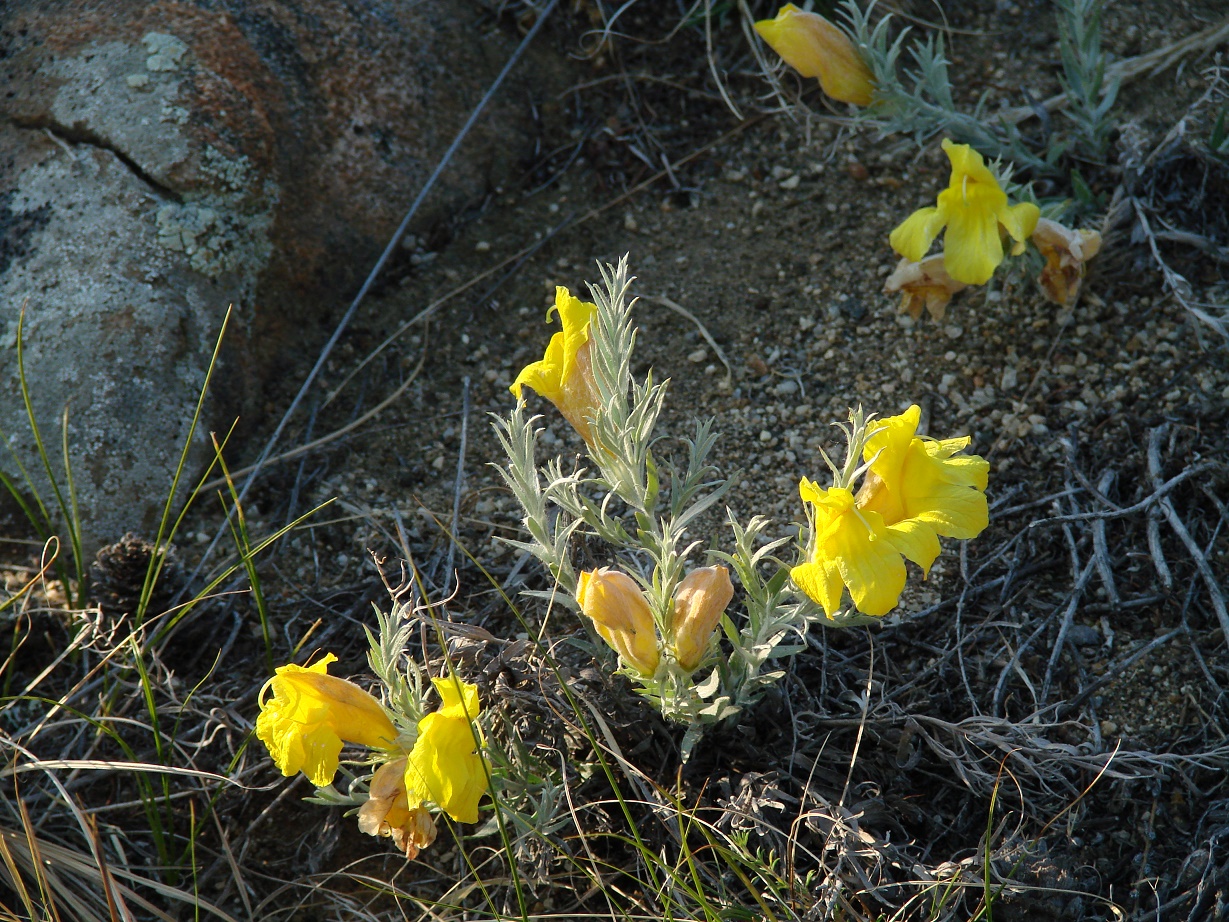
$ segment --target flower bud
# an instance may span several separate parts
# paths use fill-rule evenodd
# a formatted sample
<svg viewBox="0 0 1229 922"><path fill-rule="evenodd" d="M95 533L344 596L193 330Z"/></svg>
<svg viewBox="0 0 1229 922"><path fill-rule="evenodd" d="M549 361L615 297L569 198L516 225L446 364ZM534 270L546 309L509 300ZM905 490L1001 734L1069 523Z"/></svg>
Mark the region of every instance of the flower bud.
<svg viewBox="0 0 1229 922"><path fill-rule="evenodd" d="M437 829L428 809L420 805L410 808L405 781L406 757L383 764L376 772L371 783L368 800L359 808L357 821L361 832L375 836L390 837L398 849L405 853L407 860L413 860L421 850L431 845L436 838Z"/></svg>
<svg viewBox="0 0 1229 922"><path fill-rule="evenodd" d="M673 631L675 656L680 666L688 672L694 671L702 661L712 635L722 614L732 599L734 590L726 568L722 565L695 569L678 585L674 599Z"/></svg>
<svg viewBox="0 0 1229 922"><path fill-rule="evenodd" d="M755 29L772 48L804 77L817 77L824 93L832 99L867 107L872 102L874 86L872 73L847 34L825 18L815 13L802 11L792 3L788 3L779 10L775 19L755 22Z"/></svg>
<svg viewBox="0 0 1229 922"><path fill-rule="evenodd" d="M606 567L595 570L582 572L578 580L576 598L584 614L592 620L599 634L624 660L644 676L653 676L660 660L654 619L647 600L635 580L623 572Z"/></svg>
<svg viewBox="0 0 1229 922"><path fill-rule="evenodd" d="M265 744L278 768L288 777L302 770L317 788L330 784L336 771L343 741L360 744L374 749L389 748L397 738L397 730L378 701L353 683L327 674L327 666L337 660L333 654L328 654L312 666L302 667L292 664L277 668L275 677L267 683L261 694L261 712L256 723L256 734ZM266 698L265 691L271 688L273 696Z"/></svg>

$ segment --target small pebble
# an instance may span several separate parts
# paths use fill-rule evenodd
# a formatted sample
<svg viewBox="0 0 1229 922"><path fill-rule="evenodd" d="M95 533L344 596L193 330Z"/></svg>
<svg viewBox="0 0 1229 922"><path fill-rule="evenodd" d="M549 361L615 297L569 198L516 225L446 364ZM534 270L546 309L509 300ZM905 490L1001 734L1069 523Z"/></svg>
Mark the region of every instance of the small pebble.
<svg viewBox="0 0 1229 922"><path fill-rule="evenodd" d="M1090 646L1095 646L1101 643L1102 636L1099 630L1095 627L1089 625L1079 624L1073 624L1068 632L1068 637L1071 642L1077 646L1083 647Z"/></svg>

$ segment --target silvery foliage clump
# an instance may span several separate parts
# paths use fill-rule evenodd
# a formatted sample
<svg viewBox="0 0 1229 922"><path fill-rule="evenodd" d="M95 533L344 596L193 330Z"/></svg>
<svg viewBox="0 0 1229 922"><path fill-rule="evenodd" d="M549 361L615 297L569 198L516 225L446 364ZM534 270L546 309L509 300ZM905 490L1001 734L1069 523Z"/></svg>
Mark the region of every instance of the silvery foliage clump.
<svg viewBox="0 0 1229 922"><path fill-rule="evenodd" d="M1075 128L1074 139L1059 132L1048 133L1043 154L1038 155L1013 122L984 110L984 95L970 114L959 110L954 100L942 35L908 42L910 65L905 67L902 81L897 66L911 29L906 26L890 41L891 15L884 15L872 28L870 20L874 2L863 10L855 0L844 0L840 7L858 49L874 74L875 103L857 112L857 120L874 125L883 134L911 134L919 145L940 133L972 146L989 157L1007 159L1040 175L1058 175L1066 173L1058 161L1075 146L1080 153L1098 160L1104 155L1112 125L1110 114L1117 95L1118 81L1106 77L1107 60L1100 47L1100 0L1056 0L1063 70L1062 85L1068 97L1068 116Z"/></svg>
<svg viewBox="0 0 1229 922"><path fill-rule="evenodd" d="M1120 79L1107 76L1108 58L1101 49L1101 14L1102 0L1053 0L1059 11L1060 54L1064 73L1061 82L1069 103L1065 113L1075 126L1085 154L1096 160L1102 160L1107 152L1110 134L1114 126L1110 115L1118 94Z"/></svg>
<svg viewBox="0 0 1229 922"><path fill-rule="evenodd" d="M588 453L591 470L556 457L539 466L535 457L541 417L527 415L522 403L494 422L509 463L499 471L523 509L528 540L508 542L540 560L555 581L558 589L527 593L574 608L578 574L569 557L575 544L583 541L591 552L604 543L610 556L593 565L618 566L639 581L656 619L659 636L669 639L673 596L691 556L729 565L743 591L723 616L718 631L726 644L712 644L707 658L690 674L667 656L653 678L627 671L641 694L655 703L665 717L688 728L682 744L686 755L709 726L736 716L784 675L780 661L805 649L805 632L823 614L789 584L788 568L773 554L792 539L766 540L770 521L758 515L743 526L727 507L726 518L734 540L731 552L716 550L716 535L705 541L688 537L701 515L716 507L732 485L708 460L717 438L711 420L695 422L694 436L682 439L687 457L681 469L671 460L660 461L653 450L661 437L654 435L666 393L666 382L655 383L651 372L639 381L630 372L635 339L628 291L630 284L626 255L617 266L599 266L603 284L589 287L598 310L590 326L592 369L600 400L590 421L597 449Z"/></svg>

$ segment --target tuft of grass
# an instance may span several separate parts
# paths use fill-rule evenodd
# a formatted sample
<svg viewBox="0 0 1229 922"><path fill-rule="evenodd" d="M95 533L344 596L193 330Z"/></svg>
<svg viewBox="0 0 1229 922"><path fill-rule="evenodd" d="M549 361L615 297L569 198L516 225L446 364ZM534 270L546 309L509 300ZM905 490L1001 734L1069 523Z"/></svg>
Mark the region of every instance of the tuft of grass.
<svg viewBox="0 0 1229 922"><path fill-rule="evenodd" d="M216 821L219 802L241 762L242 744L220 773L196 767L197 754L220 702L204 693L218 666L216 661L183 697L177 692L178 678L166 660L174 636L186 619L240 573L246 574L262 623L266 663L272 662L271 639L257 558L319 510L312 510L265 537L252 536L231 484L229 499L236 511L235 555L187 600L164 612L149 609L176 536L214 469L228 470L221 453L227 439L215 440L215 457L181 502L178 498L229 318L229 312L220 329L167 496L148 564L133 611L108 614L85 606L91 592L80 539L82 529L68 456L67 415L62 419L62 479L58 479L32 410L19 336L19 375L29 423L52 500L40 495L37 481L18 463L19 478L2 480L46 545L42 567L0 601L0 616L13 612L9 654L0 665L0 729L10 764L0 769L0 890L14 893L14 906L0 905L0 918L48 920L178 919L176 905L193 908L193 915L234 921L229 913L201 897L199 890L203 838ZM68 641L31 677L31 660L20 655L32 641L34 618L51 616ZM54 570L64 584L68 609L53 608L44 577ZM107 813L125 818L101 832L96 804L117 802ZM67 535L68 561L59 552L61 534ZM87 809L80 794L101 788L107 791L91 795Z"/></svg>

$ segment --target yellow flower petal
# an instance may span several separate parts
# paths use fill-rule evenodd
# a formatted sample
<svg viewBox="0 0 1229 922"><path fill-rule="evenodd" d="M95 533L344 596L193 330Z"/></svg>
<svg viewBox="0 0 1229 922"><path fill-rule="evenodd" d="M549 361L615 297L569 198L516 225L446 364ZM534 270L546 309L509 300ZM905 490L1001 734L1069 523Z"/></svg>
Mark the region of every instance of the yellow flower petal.
<svg viewBox="0 0 1229 922"><path fill-rule="evenodd" d="M298 762L296 768L302 770L314 786L321 787L331 784L336 772L342 747L342 740L328 725L320 724L307 727L300 733L286 736L289 747L289 751ZM294 775L295 771L287 771L285 766L279 765L285 776Z"/></svg>
<svg viewBox="0 0 1229 922"><path fill-rule="evenodd" d="M890 233L890 244L895 251L912 262L922 261L933 242L947 221L946 215L938 207L930 206L917 210Z"/></svg>
<svg viewBox="0 0 1229 922"><path fill-rule="evenodd" d="M480 711L478 689L475 684L464 682L454 676L433 678L432 683L441 697L442 703L438 712L448 717L471 720L476 719Z"/></svg>
<svg viewBox="0 0 1229 922"><path fill-rule="evenodd" d="M906 558L921 567L924 573L928 574L929 568L942 550L934 528L927 522L917 519L906 519L898 523L886 527L892 543Z"/></svg>
<svg viewBox="0 0 1229 922"><path fill-rule="evenodd" d="M912 405L902 414L877 420L873 424L877 431L868 439L863 452L863 461L873 463L868 473L866 482L858 497L859 506L879 513L887 524L893 524L905 517L903 500L900 495L900 488L904 480L903 469L920 420L920 406ZM866 501L867 495L873 495L875 501L869 505Z"/></svg>
<svg viewBox="0 0 1229 922"><path fill-rule="evenodd" d="M847 588L858 610L872 616L882 616L896 606L905 582L906 572L900 553L894 546L881 517L876 512L864 513L856 509L853 495L846 489L833 487L822 492L814 503L814 534L810 560L792 568L791 574L796 585L832 617L840 607L842 583Z"/></svg>
<svg viewBox="0 0 1229 922"><path fill-rule="evenodd" d="M940 194L940 200L947 198L947 229L944 243L945 267L951 278L967 284L983 284L990 279L1004 257L998 220L985 194L971 194L964 196L950 189Z"/></svg>
<svg viewBox="0 0 1229 922"><path fill-rule="evenodd" d="M952 456L952 452L965 449L971 440L967 437L960 439L926 442L926 450L935 460L943 462L943 466L950 481L982 491L987 488L989 464L986 460L974 455ZM959 443L954 449L949 447L953 443Z"/></svg>
<svg viewBox="0 0 1229 922"><path fill-rule="evenodd" d="M977 456L952 456L969 445L969 437L935 441L914 436L921 412L915 404L902 414L879 421L882 428L869 439L864 450L864 460L872 463L858 498L859 507L865 511L878 513L890 527L912 519L924 523L939 534L964 539L975 537L989 522L984 490L987 484L989 463ZM911 560L921 561L907 553Z"/></svg>
<svg viewBox="0 0 1229 922"><path fill-rule="evenodd" d="M472 823L478 821L478 803L487 788L486 774L471 724L468 720L435 712L424 717L418 724L419 735L407 761L405 779L410 806L417 806L425 801L434 802L455 821Z"/></svg>
<svg viewBox="0 0 1229 922"><path fill-rule="evenodd" d="M967 487L949 483L935 482L929 486L918 485L916 489L915 502L921 509L913 518L929 525L939 534L958 539L970 539L975 537L988 526L988 507L985 495Z"/></svg>
<svg viewBox="0 0 1229 922"><path fill-rule="evenodd" d="M857 609L866 615L875 616L885 615L895 607L906 582L906 571L900 552L891 541L879 515L872 512L856 513L852 510L841 517L842 527L835 530L829 542L828 551L835 561Z"/></svg>
<svg viewBox="0 0 1229 922"><path fill-rule="evenodd" d="M564 333L555 333L549 342L543 359L524 367L510 387L514 395L519 399L523 398L522 388L527 385L541 396L556 404L563 399L563 389L562 385L565 348L564 344L565 338Z"/></svg>
<svg viewBox="0 0 1229 922"><path fill-rule="evenodd" d="M476 822L478 818L477 804L487 789L487 776L478 746L481 738L471 720L478 716L480 709L477 686L460 680L453 675L431 680L442 699L441 708L418 721L418 737L406 763L405 782L410 810L426 802L435 803L455 821Z"/></svg>
<svg viewBox="0 0 1229 922"><path fill-rule="evenodd" d="M571 294L568 289L557 285L555 306L547 314L554 312L559 315L562 325L562 354L561 363L563 380L568 380L575 372L576 356L582 346L589 341L589 325L596 311L596 305L582 301Z"/></svg>
<svg viewBox="0 0 1229 922"><path fill-rule="evenodd" d="M833 617L840 610L844 586L839 571L834 562L828 561L815 561L797 565L791 569L790 575L795 584L803 593L822 606L829 617Z"/></svg>
<svg viewBox="0 0 1229 922"><path fill-rule="evenodd" d="M800 497L804 502L813 504L821 502L823 495L826 491L820 489L816 483L804 477L800 480L799 487Z"/></svg>
<svg viewBox="0 0 1229 922"><path fill-rule="evenodd" d="M1023 202L1009 207L1005 204L997 213L998 220L1014 240L1022 245L1033 233L1041 216L1038 206L1029 202Z"/></svg>
<svg viewBox="0 0 1229 922"><path fill-rule="evenodd" d="M941 147L948 156L952 172L951 187L962 185L965 178L973 183L1000 189L996 178L986 165L983 156L967 144L958 144L945 138L941 143ZM957 177L962 179L957 184Z"/></svg>

